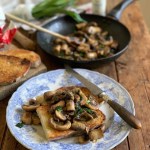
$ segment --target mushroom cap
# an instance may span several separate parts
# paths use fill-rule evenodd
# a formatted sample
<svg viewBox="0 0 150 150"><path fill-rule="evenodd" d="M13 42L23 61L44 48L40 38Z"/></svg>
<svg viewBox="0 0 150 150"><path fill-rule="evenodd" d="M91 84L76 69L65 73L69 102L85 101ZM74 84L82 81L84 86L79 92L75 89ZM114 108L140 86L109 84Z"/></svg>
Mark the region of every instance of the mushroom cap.
<svg viewBox="0 0 150 150"><path fill-rule="evenodd" d="M64 124L60 124L57 122L52 118L50 120L50 124L54 129L61 130L62 131L67 130L71 127L71 123L72 122L68 121Z"/></svg>
<svg viewBox="0 0 150 150"><path fill-rule="evenodd" d="M32 120L32 113L31 112L27 112L25 111L22 116L21 119L21 120L23 123L29 125L27 124L31 124Z"/></svg>
<svg viewBox="0 0 150 150"><path fill-rule="evenodd" d="M103 137L103 133L101 129L102 128L97 128L99 129L95 129L89 132L89 136L90 140L95 142L99 139Z"/></svg>
<svg viewBox="0 0 150 150"><path fill-rule="evenodd" d="M55 114L57 118L63 121L67 120L66 119L66 116L64 115L62 111L55 110Z"/></svg>
<svg viewBox="0 0 150 150"><path fill-rule="evenodd" d="M35 111L40 105L41 104L38 104L34 105L23 105L22 108L23 110L28 111Z"/></svg>

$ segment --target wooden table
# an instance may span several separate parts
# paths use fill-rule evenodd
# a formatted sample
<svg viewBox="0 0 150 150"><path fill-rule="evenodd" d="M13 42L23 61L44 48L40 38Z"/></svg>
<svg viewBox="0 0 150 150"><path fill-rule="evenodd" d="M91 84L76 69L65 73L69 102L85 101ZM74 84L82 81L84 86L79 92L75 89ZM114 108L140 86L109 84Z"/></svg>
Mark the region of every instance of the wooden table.
<svg viewBox="0 0 150 150"><path fill-rule="evenodd" d="M138 2L135 3L128 7L123 14L121 21L127 26L132 36L132 40L128 49L121 57L114 62L104 65L96 69L90 69L102 73L103 73L111 77L123 85L129 92L134 100L136 112L136 116L141 120L142 124L142 130L132 130L128 137L119 145L114 148L114 150L150 150L150 116L149 118L150 110L150 35L140 10ZM10 97L0 101L0 150L27 150L23 146L16 141L9 131L6 124L6 109L8 101ZM42 60L49 70L57 69L59 68L63 68L63 65L59 65L53 62L53 60L44 52L38 48L37 51L41 56ZM109 8L115 5L119 0L110 0L109 3Z"/></svg>

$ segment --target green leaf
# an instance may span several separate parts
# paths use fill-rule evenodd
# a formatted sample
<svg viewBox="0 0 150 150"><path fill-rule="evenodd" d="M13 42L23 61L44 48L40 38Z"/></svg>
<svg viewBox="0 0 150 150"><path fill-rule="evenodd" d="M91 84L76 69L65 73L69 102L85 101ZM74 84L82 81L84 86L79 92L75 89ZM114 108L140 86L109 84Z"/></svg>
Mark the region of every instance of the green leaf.
<svg viewBox="0 0 150 150"><path fill-rule="evenodd" d="M81 16L75 12L68 10L65 9L69 6L73 6L75 1L76 0L45 0L35 6L34 8L33 6L32 12L32 16L38 19L41 18L46 17L50 17L55 15L59 13L64 13L68 15L74 19L75 21L80 22L85 22L85 20L81 18Z"/></svg>
<svg viewBox="0 0 150 150"><path fill-rule="evenodd" d="M62 109L63 111L62 106L57 106L55 110L60 111L62 111Z"/></svg>
<svg viewBox="0 0 150 150"><path fill-rule="evenodd" d="M86 22L86 20L85 20L77 13L73 11L67 10L66 10L63 12L73 18L76 22L80 23L81 22Z"/></svg>
<svg viewBox="0 0 150 150"><path fill-rule="evenodd" d="M73 6L75 1L76 0L45 0L41 2L34 6L32 10L32 16L36 18L40 18L50 16L56 15L54 14L59 13L61 12L61 10L65 9L69 6Z"/></svg>
<svg viewBox="0 0 150 150"><path fill-rule="evenodd" d="M16 127L21 128L25 125L24 124L22 121L21 123L17 123L16 126Z"/></svg>
<svg viewBox="0 0 150 150"><path fill-rule="evenodd" d="M90 104L91 101L89 99L85 102L88 104Z"/></svg>
<svg viewBox="0 0 150 150"><path fill-rule="evenodd" d="M82 113L83 111L83 110L78 104L76 107L75 115L76 117Z"/></svg>
<svg viewBox="0 0 150 150"><path fill-rule="evenodd" d="M90 114L93 114L93 111L92 110L88 108L84 108L84 110Z"/></svg>

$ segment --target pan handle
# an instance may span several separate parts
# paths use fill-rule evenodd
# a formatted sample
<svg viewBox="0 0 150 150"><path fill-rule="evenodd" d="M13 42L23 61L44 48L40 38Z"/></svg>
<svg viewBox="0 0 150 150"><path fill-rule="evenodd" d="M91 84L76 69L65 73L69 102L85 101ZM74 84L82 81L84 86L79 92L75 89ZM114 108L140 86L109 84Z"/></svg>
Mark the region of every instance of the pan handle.
<svg viewBox="0 0 150 150"><path fill-rule="evenodd" d="M119 20L124 9L135 0L123 0L122 2L117 5L117 6L113 8L114 9L110 11L107 15L109 17L111 17L117 20Z"/></svg>

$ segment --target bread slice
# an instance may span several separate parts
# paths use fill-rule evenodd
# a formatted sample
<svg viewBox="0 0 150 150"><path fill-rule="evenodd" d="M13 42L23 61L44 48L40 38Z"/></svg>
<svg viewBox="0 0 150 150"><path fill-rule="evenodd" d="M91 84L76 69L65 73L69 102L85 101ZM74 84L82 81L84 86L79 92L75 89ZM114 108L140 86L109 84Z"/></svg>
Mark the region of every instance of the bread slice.
<svg viewBox="0 0 150 150"><path fill-rule="evenodd" d="M17 57L24 59L25 58L31 62L31 67L34 68L38 67L41 63L41 59L39 55L36 53L32 51L21 49L16 49L12 50L0 51L0 55L14 56Z"/></svg>
<svg viewBox="0 0 150 150"><path fill-rule="evenodd" d="M38 110L36 110L39 117L45 134L47 139L50 140L56 140L58 139L70 137L76 135L81 135L82 133L81 131L77 131L69 129L70 130L60 131L55 129L51 127L49 121L50 123L51 116L49 112L49 106L47 105L43 106L41 106L36 109ZM90 130L94 129L94 128L99 126L104 122L105 118L104 114L99 110L95 110L95 111L98 116L98 117L89 121L85 122L86 128L87 126Z"/></svg>
<svg viewBox="0 0 150 150"><path fill-rule="evenodd" d="M21 59L17 57L12 56L0 55L0 85L5 85L10 84L17 81L23 76L27 73L30 68L31 64L29 60L25 59Z"/></svg>

